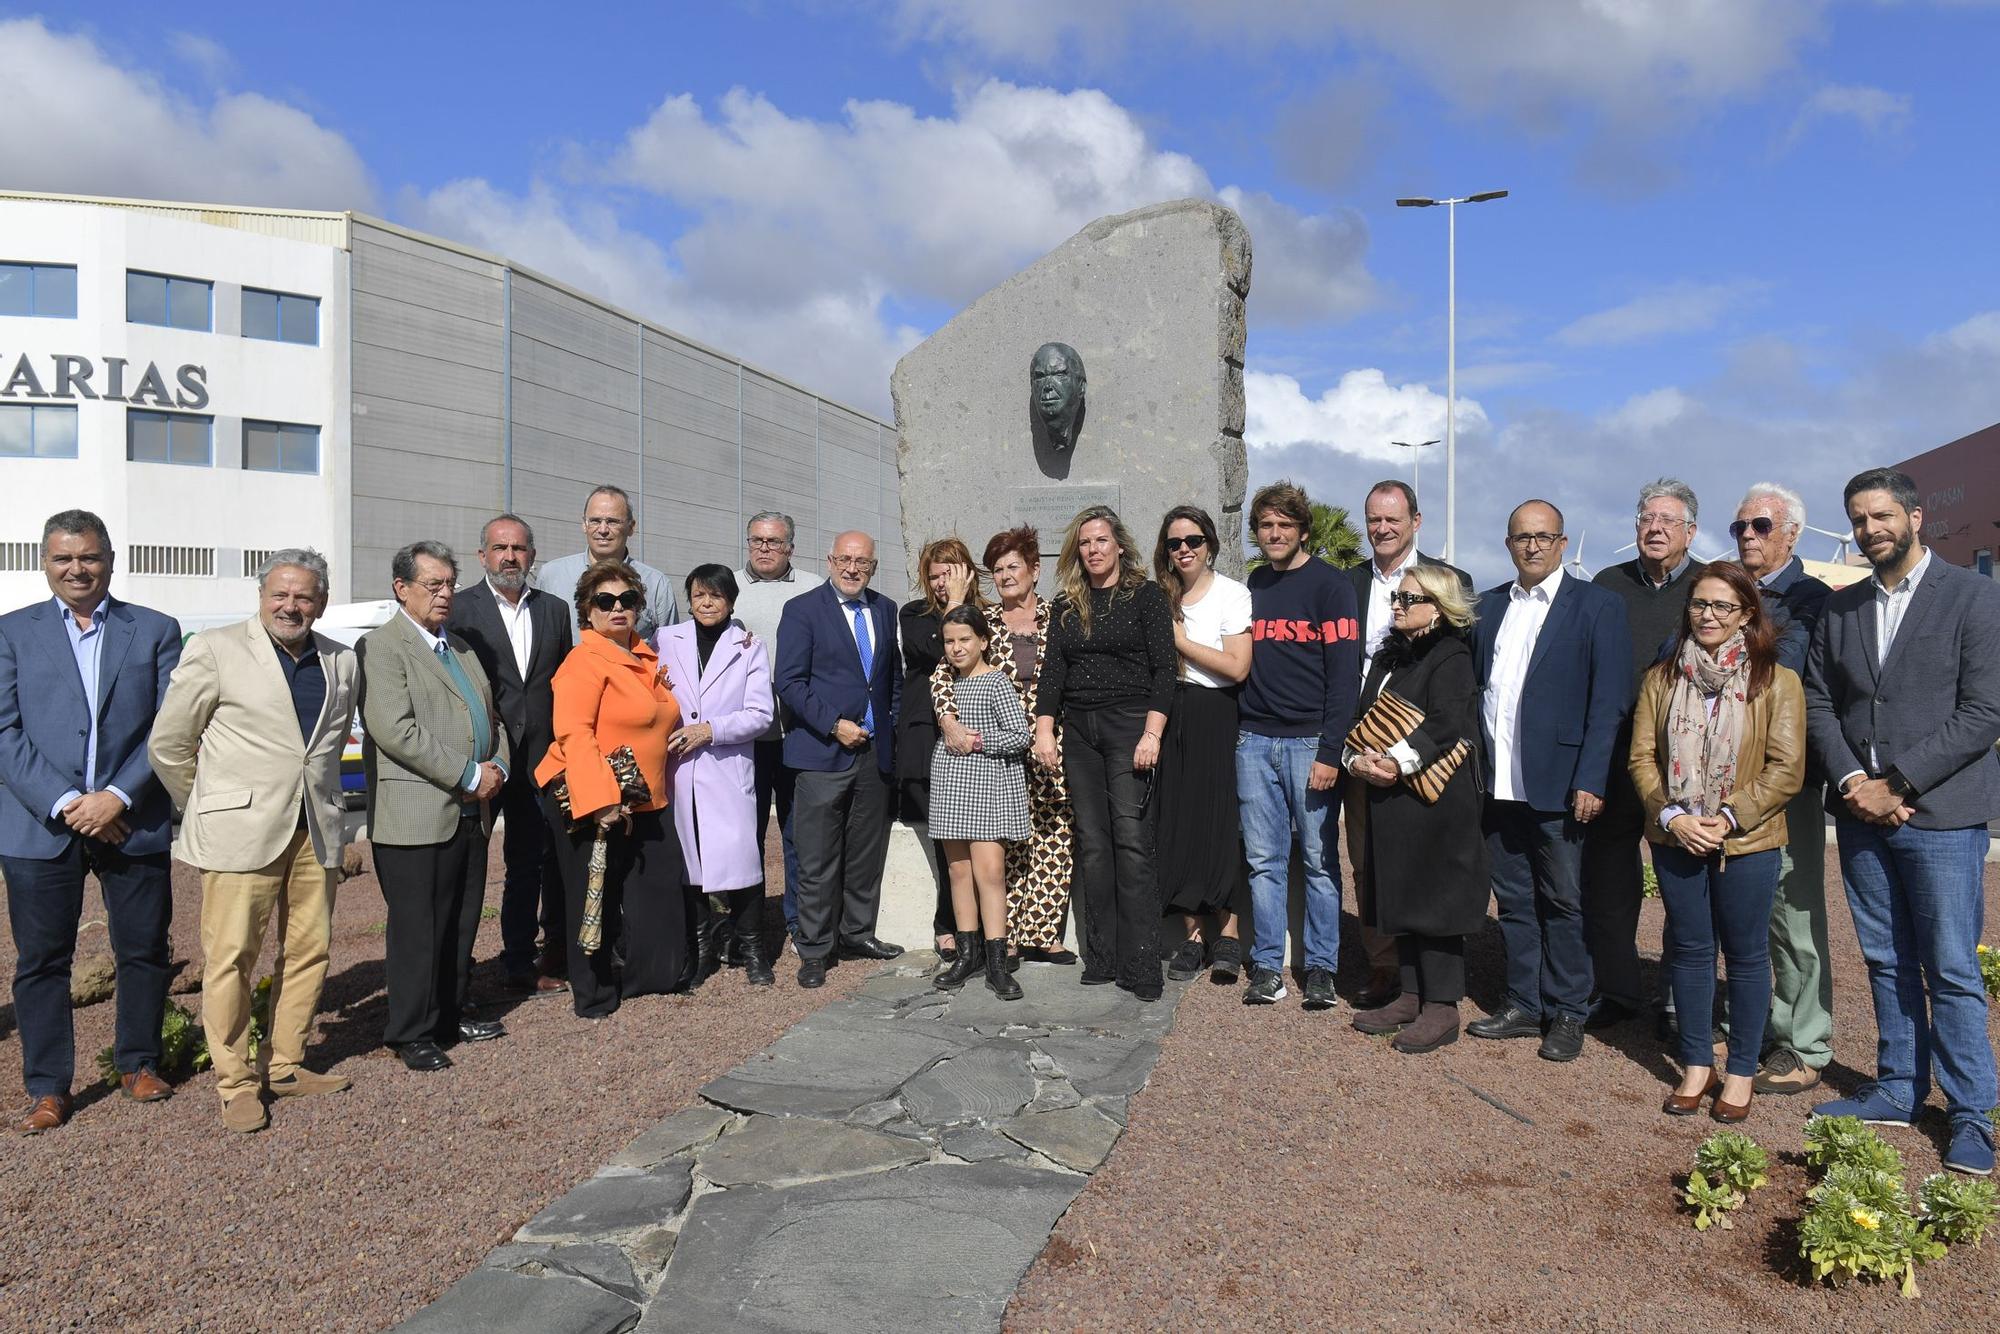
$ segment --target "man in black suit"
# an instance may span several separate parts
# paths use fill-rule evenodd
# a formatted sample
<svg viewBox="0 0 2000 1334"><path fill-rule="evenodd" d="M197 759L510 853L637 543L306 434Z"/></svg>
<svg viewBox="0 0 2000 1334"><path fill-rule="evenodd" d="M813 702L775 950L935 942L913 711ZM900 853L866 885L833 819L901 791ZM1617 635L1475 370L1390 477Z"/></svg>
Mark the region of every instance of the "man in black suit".
<svg viewBox="0 0 2000 1334"><path fill-rule="evenodd" d="M527 579L536 555L531 527L514 514L501 514L485 524L478 553L486 578L461 592L453 602L447 624L474 652L487 678L516 762L502 792L505 875L501 913L502 965L510 989L534 995L562 992L565 967L563 889L534 783L534 770L552 742L552 677L575 640L573 610L559 598L531 587ZM537 908L544 944L539 961L536 956Z"/></svg>
<svg viewBox="0 0 2000 1334"><path fill-rule="evenodd" d="M1414 489L1399 480L1385 480L1373 485L1364 502L1364 520L1373 558L1346 571L1354 589L1361 622L1361 682L1365 682L1372 659L1393 627L1389 594L1397 589L1406 570L1415 565L1438 566L1452 571L1470 598L1475 591L1468 573L1421 553L1416 546L1423 520ZM1401 973L1395 937L1382 935L1364 922L1361 937L1370 966L1370 978L1355 998L1358 1008L1386 1006L1401 993ZM1357 781L1343 784L1348 854L1354 868L1357 902L1371 892L1366 880L1365 827L1366 787Z"/></svg>

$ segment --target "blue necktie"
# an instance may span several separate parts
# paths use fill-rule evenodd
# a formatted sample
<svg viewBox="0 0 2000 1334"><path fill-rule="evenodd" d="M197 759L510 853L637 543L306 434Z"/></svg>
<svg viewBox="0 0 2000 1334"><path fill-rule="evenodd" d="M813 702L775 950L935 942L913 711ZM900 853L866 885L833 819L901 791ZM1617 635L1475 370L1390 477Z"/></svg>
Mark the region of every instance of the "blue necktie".
<svg viewBox="0 0 2000 1334"><path fill-rule="evenodd" d="M873 653L866 620L865 605L858 600L846 603L852 613L854 633L864 677L864 686L868 688L868 702L864 718L864 725L872 735L874 728L872 705L872 669Z"/></svg>
<svg viewBox="0 0 2000 1334"><path fill-rule="evenodd" d="M472 725L476 760L482 762L488 758L489 725L485 709L473 684L445 641L439 640L435 650L457 692L467 706Z"/></svg>

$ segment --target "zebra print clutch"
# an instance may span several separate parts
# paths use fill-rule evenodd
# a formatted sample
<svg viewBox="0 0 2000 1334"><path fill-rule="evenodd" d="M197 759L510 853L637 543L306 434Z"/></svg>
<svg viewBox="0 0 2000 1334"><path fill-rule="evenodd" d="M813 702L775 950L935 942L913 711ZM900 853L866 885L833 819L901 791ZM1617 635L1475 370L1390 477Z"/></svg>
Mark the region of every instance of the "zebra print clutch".
<svg viewBox="0 0 2000 1334"><path fill-rule="evenodd" d="M1379 692L1374 702L1348 733L1345 742L1353 750L1386 753L1390 747L1408 738L1424 721L1424 714L1406 700L1386 688ZM1403 780L1426 804L1435 804L1460 766L1471 755L1471 747L1462 737L1453 747L1417 773L1404 776Z"/></svg>
<svg viewBox="0 0 2000 1334"><path fill-rule="evenodd" d="M630 746L619 746L605 756L618 784L621 803L635 808L646 805L651 799L649 787ZM564 816L574 821L566 772L552 780L550 792Z"/></svg>

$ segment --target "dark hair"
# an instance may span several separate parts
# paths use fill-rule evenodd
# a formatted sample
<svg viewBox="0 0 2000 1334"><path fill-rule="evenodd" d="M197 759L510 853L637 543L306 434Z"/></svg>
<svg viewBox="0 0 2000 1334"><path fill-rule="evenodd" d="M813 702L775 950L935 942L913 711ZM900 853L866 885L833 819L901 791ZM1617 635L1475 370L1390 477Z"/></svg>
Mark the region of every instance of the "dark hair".
<svg viewBox="0 0 2000 1334"><path fill-rule="evenodd" d="M446 564L450 569L455 581L458 571L458 563L451 549L443 543L433 540L418 540L399 549L392 558L392 579L404 582L414 582L416 577L416 561L418 557L428 557Z"/></svg>
<svg viewBox="0 0 2000 1334"><path fill-rule="evenodd" d="M992 628L983 611L975 604L966 601L944 614L940 627L960 625L970 628L979 639L989 642L993 637Z"/></svg>
<svg viewBox="0 0 2000 1334"><path fill-rule="evenodd" d="M606 559L592 563L580 575L573 597L578 616L578 630L588 629L592 597L601 585L615 580L623 582L640 595L640 610L646 606L646 590L642 579L631 565L622 560Z"/></svg>
<svg viewBox="0 0 2000 1334"><path fill-rule="evenodd" d="M1034 565L1040 561L1039 536L1035 528L1025 524L997 534L990 539L983 554L983 563L989 571L1004 555L1011 554L1019 555L1025 564Z"/></svg>
<svg viewBox="0 0 2000 1334"><path fill-rule="evenodd" d="M733 607L737 600L739 591L734 574L727 566L717 563L705 563L690 570L684 581L684 593L691 600L695 586L699 584L722 597Z"/></svg>
<svg viewBox="0 0 2000 1334"><path fill-rule="evenodd" d="M1509 512L1508 519L1508 527L1511 531L1512 520L1521 510L1531 505L1541 505L1550 509L1556 515L1556 523L1559 534L1565 530L1566 525L1561 509L1552 502L1538 498L1531 498L1520 503Z"/></svg>
<svg viewBox="0 0 2000 1334"><path fill-rule="evenodd" d="M481 529L479 545L482 550L489 545L490 530L494 525L506 522L517 524L523 528L526 539L526 545L531 549L536 547L532 527L518 515L510 512L503 512L486 521Z"/></svg>
<svg viewBox="0 0 2000 1334"><path fill-rule="evenodd" d="M1302 534L1309 534L1312 526L1311 504L1306 492L1288 479L1262 486L1255 494L1250 507L1249 520L1253 532L1265 511L1274 511L1282 517L1289 518L1298 526Z"/></svg>
<svg viewBox="0 0 2000 1334"><path fill-rule="evenodd" d="M1746 699L1753 700L1769 685L1777 665L1776 636L1770 617L1765 609L1757 581L1738 563L1716 560L1691 577L1690 592L1703 580L1714 579L1725 583L1730 588L1733 598L1749 612L1742 630L1750 666ZM1692 634L1692 611L1684 613L1672 638L1668 652L1651 670L1658 672L1668 684L1672 682L1678 670L1678 661L1683 647Z"/></svg>
<svg viewBox="0 0 2000 1334"><path fill-rule="evenodd" d="M94 513L83 509L71 509L54 514L45 521L42 537L43 556L47 554L48 539L55 534L95 536L103 545L108 553L112 550L112 543L103 520Z"/></svg>
<svg viewBox="0 0 2000 1334"><path fill-rule="evenodd" d="M1181 505L1169 510L1163 518L1158 532L1153 559L1155 577L1167 594L1173 616L1177 621L1181 616L1181 603L1185 590L1178 568L1171 561L1166 543L1173 523L1184 520L1194 523L1205 538L1208 564L1212 567L1219 552L1219 538L1213 519L1204 509L1193 505Z"/></svg>
<svg viewBox="0 0 2000 1334"><path fill-rule="evenodd" d="M1887 468L1876 468L1859 473L1849 480L1843 491L1843 510L1847 507L1855 495L1868 491L1879 490L1887 491L1893 500L1908 513L1921 507L1921 496L1913 479L1899 470Z"/></svg>
<svg viewBox="0 0 2000 1334"><path fill-rule="evenodd" d="M1413 518L1421 513L1415 491L1410 485L1398 479L1388 479L1379 482L1372 486L1367 494L1370 498L1377 493L1399 492L1406 501L1409 513Z"/></svg>

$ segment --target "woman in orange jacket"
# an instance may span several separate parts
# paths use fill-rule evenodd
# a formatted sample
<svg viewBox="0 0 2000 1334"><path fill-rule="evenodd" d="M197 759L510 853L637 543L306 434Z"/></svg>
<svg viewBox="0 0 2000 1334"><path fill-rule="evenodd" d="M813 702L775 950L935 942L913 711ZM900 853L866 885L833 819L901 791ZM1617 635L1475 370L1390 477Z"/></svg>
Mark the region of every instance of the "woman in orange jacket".
<svg viewBox="0 0 2000 1334"><path fill-rule="evenodd" d="M623 997L687 990L694 982L693 907L686 885L682 853L673 822L668 816L667 741L680 723L680 711L651 646L635 633L646 590L638 573L623 562L608 560L592 564L580 578L574 597L581 635L553 677L553 742L536 771L565 886L569 971L575 1014L596 1019L615 1011ZM589 951L580 942L592 844L602 831L607 836L608 856L603 885L601 945ZM644 801L628 800L608 757L620 747L629 747L647 789ZM571 811L565 816L552 792L558 778L567 779ZM622 943L622 971L615 969L613 956Z"/></svg>

